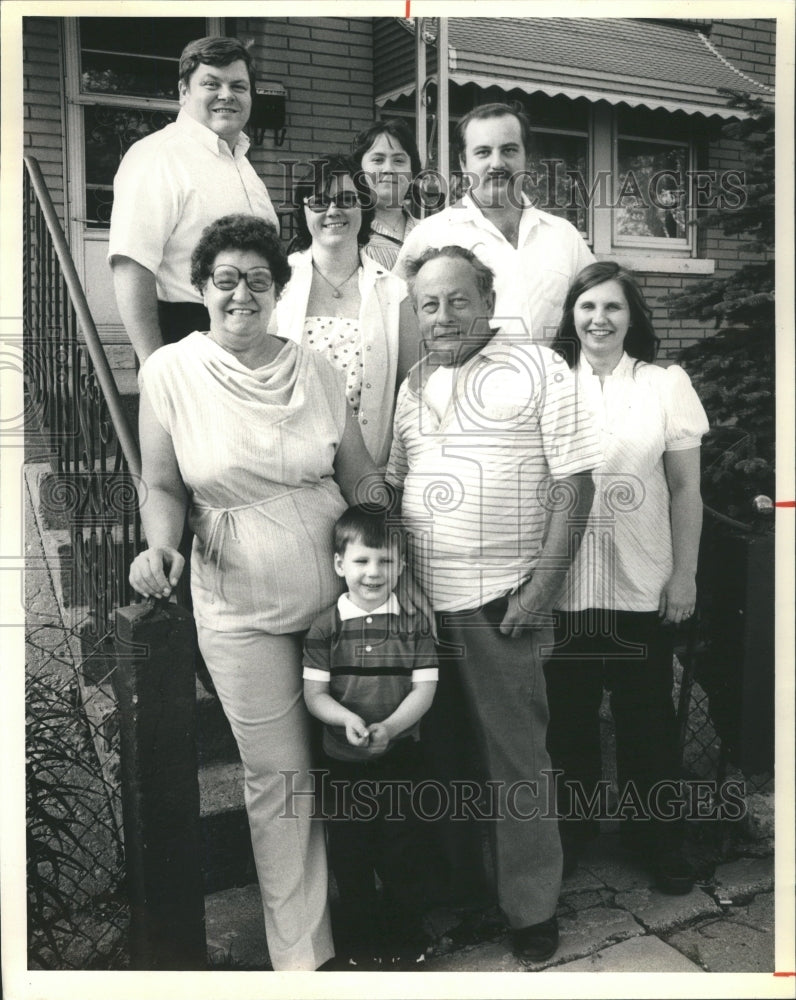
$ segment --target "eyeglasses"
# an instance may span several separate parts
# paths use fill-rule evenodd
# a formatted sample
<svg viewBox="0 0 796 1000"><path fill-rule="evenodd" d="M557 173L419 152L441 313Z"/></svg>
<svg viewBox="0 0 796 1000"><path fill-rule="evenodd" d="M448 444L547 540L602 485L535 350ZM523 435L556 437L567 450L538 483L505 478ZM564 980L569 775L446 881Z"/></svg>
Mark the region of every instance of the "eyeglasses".
<svg viewBox="0 0 796 1000"><path fill-rule="evenodd" d="M235 290L243 277L250 291L257 293L269 291L273 284L273 278L268 268L264 267L256 267L244 273L234 266L230 265L220 265L212 272L211 277L213 283L216 288L223 291L230 291Z"/></svg>
<svg viewBox="0 0 796 1000"><path fill-rule="evenodd" d="M331 196L326 195L316 196L310 196L303 199L303 204L314 213L322 213L327 211L332 203L339 209L353 209L361 206L358 194L353 191L344 191Z"/></svg>

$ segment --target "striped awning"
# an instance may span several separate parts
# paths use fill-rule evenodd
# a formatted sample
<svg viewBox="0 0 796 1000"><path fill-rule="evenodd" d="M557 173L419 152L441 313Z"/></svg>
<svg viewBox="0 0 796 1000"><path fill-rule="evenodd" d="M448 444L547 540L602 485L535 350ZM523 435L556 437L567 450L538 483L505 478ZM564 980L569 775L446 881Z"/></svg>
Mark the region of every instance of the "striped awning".
<svg viewBox="0 0 796 1000"><path fill-rule="evenodd" d="M737 69L713 45L704 33L640 19L616 18L448 18L450 82L535 93L657 109L731 118L740 114L727 106L726 90L746 91L757 97L773 100L773 90ZM414 82L407 79L404 85L377 96L379 106L414 91ZM402 22L413 31L412 21Z"/></svg>

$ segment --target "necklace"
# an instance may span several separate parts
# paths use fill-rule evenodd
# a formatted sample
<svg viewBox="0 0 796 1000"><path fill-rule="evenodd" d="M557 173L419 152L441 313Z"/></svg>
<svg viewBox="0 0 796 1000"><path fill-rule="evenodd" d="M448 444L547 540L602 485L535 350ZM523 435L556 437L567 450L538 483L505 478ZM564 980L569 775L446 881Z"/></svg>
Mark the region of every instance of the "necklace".
<svg viewBox="0 0 796 1000"><path fill-rule="evenodd" d="M343 296L341 290L359 269L360 264L358 263L354 269L343 282L336 286L322 273L313 260L312 263L312 267L321 278L329 285L332 290L332 295L335 299L339 299Z"/></svg>

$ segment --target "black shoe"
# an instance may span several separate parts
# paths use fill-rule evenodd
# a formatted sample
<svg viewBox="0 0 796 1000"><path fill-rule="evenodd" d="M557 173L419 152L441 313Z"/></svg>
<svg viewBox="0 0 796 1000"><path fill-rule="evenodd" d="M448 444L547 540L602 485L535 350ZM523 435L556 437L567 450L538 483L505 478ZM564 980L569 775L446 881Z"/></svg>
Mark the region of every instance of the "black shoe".
<svg viewBox="0 0 796 1000"><path fill-rule="evenodd" d="M385 946L383 950L383 968L388 971L422 971L433 946L433 940L423 931L419 931L410 937Z"/></svg>
<svg viewBox="0 0 796 1000"><path fill-rule="evenodd" d="M559 940L558 922L555 915L547 920L531 926L512 930L513 951L516 957L523 961L541 962L551 958L558 948Z"/></svg>
<svg viewBox="0 0 796 1000"><path fill-rule="evenodd" d="M334 967L335 971L377 971L383 969L382 957L368 952L358 952L346 953L336 958Z"/></svg>
<svg viewBox="0 0 796 1000"><path fill-rule="evenodd" d="M685 895L691 892L694 886L694 872L689 862L683 856L679 849L671 849L657 855L653 863L652 870L655 886L660 892L670 895Z"/></svg>

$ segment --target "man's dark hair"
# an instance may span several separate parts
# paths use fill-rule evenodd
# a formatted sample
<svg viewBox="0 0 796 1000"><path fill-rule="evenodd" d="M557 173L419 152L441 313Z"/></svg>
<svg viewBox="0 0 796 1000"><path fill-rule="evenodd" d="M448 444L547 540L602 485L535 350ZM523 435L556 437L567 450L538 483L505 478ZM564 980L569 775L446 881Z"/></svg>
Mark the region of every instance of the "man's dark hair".
<svg viewBox="0 0 796 1000"><path fill-rule="evenodd" d="M356 542L370 548L389 548L396 545L403 553L403 536L397 519L386 508L372 506L356 505L347 509L336 522L334 528L334 553L343 556L349 543Z"/></svg>
<svg viewBox="0 0 796 1000"><path fill-rule="evenodd" d="M459 160L463 160L466 147L466 128L472 121L509 116L513 117L520 123L522 141L526 157L529 155L531 147L531 128L529 120L524 112L504 103L491 103L474 108L469 112L458 122L455 132L455 150Z"/></svg>
<svg viewBox="0 0 796 1000"><path fill-rule="evenodd" d="M253 58L247 48L237 39L224 37L208 36L189 42L182 51L179 64L179 80L188 87L190 78L200 64L221 67L225 67L241 59L247 67L252 95L255 90L255 67Z"/></svg>
<svg viewBox="0 0 796 1000"><path fill-rule="evenodd" d="M431 261L441 257L464 260L470 264L475 272L476 287L484 300L494 291L494 272L471 251L458 245L450 245L441 248L429 247L417 258L407 260L405 266L406 279L413 297L416 276L424 266Z"/></svg>
<svg viewBox="0 0 796 1000"><path fill-rule="evenodd" d="M192 254L190 275L192 284L201 292L213 270L213 265L219 253L229 250L254 251L267 261L274 283L275 295L277 299L290 278L291 269L274 225L261 218L243 214L234 214L222 217L204 229Z"/></svg>

